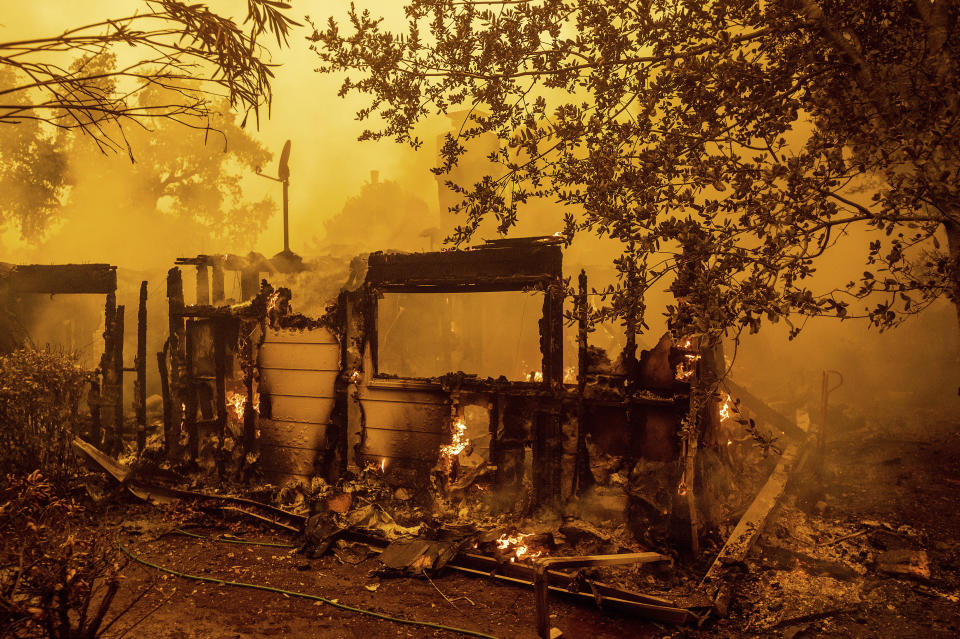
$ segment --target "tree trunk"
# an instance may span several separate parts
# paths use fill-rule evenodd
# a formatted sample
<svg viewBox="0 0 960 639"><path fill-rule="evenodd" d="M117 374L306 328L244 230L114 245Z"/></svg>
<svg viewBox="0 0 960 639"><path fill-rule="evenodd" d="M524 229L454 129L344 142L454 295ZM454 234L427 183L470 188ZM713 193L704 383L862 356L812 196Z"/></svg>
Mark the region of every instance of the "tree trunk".
<svg viewBox="0 0 960 639"><path fill-rule="evenodd" d="M949 295L957 313L958 323L958 328L960 328L960 223L945 220L944 225L951 264L949 274L951 285L951 289Z"/></svg>

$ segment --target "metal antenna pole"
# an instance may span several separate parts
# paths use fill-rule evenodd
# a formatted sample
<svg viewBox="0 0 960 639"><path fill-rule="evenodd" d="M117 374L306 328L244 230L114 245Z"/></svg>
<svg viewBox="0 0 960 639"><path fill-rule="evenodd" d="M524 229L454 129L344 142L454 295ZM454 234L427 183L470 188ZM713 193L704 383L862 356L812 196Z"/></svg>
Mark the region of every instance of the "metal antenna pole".
<svg viewBox="0 0 960 639"><path fill-rule="evenodd" d="M282 183L283 189L283 250L285 254L290 254L289 237L288 205L288 196L289 180L284 179Z"/></svg>

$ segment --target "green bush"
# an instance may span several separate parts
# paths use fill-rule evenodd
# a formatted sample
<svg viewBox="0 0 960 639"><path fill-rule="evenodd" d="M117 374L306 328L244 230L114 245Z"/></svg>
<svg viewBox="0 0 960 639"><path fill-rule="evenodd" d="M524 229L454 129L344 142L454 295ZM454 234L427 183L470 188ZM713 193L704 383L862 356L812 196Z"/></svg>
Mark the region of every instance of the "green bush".
<svg viewBox="0 0 960 639"><path fill-rule="evenodd" d="M79 434L89 419L85 410L81 413L81 404L94 373L83 368L75 356L52 351L25 348L0 356L0 476L11 474L24 476L38 470L46 477L55 481L65 478L74 468L71 444L75 435Z"/></svg>

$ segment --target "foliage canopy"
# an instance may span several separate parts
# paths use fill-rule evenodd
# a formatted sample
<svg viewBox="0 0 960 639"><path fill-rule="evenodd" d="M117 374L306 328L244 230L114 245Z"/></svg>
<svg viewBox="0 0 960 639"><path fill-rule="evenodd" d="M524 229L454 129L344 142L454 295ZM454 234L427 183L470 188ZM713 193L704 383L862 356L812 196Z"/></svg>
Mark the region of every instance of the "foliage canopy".
<svg viewBox="0 0 960 639"><path fill-rule="evenodd" d="M616 261L620 279L601 315L642 319L644 292L655 285L668 286L680 302L668 312L675 328L685 334L757 330L764 318L774 322L795 315L865 316L886 327L943 295L958 299L960 136L960 45L957 1L743 0L582 0L408 1L406 33L392 33L367 11L351 10L348 24L314 25L313 46L326 73L347 73L340 94L357 92L370 98L358 119L372 122L360 139L388 137L419 147L415 125L432 114L469 108L459 134L447 136L437 173L448 173L464 152L466 140L492 132L501 143L493 158L503 170L474 184L458 185L464 222L454 231L454 241L465 242L486 218L494 218L501 233L515 225L519 208L532 197L553 198L565 207L565 235L590 232L621 240L624 249ZM824 291L811 284L818 262L846 234L863 242L865 271L846 286ZM945 233L950 251L939 248Z"/></svg>

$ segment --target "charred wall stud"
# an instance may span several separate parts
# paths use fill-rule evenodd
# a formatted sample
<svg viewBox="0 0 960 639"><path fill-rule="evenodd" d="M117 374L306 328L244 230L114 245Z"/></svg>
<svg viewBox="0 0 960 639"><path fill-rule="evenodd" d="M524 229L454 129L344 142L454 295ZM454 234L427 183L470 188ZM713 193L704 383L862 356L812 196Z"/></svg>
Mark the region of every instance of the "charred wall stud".
<svg viewBox="0 0 960 639"><path fill-rule="evenodd" d="M146 372L147 328L147 309L148 281L142 281L140 287L138 310L137 341L137 353L134 366L136 373L134 388L134 402L137 428L136 443L138 454L142 454L146 443L146 387L147 383Z"/></svg>

